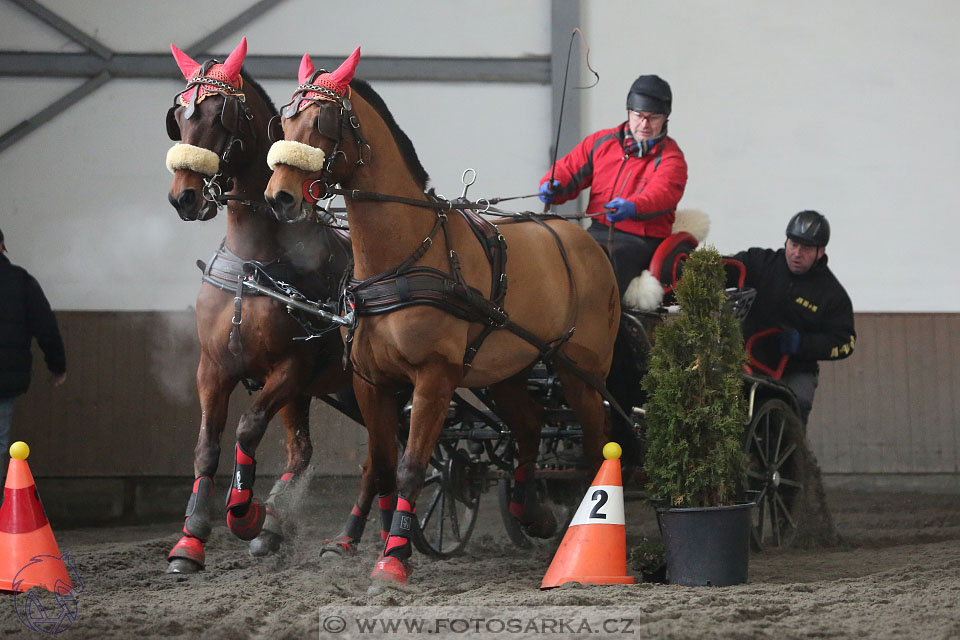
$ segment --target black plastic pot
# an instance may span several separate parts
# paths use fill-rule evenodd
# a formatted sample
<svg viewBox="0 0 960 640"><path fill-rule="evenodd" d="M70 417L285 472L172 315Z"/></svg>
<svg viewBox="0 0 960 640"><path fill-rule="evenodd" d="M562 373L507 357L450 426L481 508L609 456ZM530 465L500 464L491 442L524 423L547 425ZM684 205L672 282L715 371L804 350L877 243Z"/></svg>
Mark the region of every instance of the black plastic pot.
<svg viewBox="0 0 960 640"><path fill-rule="evenodd" d="M657 508L658 519L665 551L669 583L688 586L727 586L747 582L751 523L751 509L756 503L750 502L729 506L698 508Z"/></svg>

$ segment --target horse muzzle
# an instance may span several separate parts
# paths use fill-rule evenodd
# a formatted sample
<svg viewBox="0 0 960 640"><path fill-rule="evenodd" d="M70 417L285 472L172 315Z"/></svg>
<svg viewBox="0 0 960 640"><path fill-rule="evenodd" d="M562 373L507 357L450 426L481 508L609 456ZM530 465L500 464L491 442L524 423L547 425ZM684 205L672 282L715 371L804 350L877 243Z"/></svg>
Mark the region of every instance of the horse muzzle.
<svg viewBox="0 0 960 640"><path fill-rule="evenodd" d="M288 223L293 223L302 221L307 218L310 204L302 200L297 199L287 191L281 190L273 197L265 195L265 199L279 222Z"/></svg>
<svg viewBox="0 0 960 640"><path fill-rule="evenodd" d="M168 194L168 200L172 206L176 209L180 218L185 221L206 221L211 219L216 216L218 210L216 204L201 197L196 189L185 189L176 196L172 194Z"/></svg>

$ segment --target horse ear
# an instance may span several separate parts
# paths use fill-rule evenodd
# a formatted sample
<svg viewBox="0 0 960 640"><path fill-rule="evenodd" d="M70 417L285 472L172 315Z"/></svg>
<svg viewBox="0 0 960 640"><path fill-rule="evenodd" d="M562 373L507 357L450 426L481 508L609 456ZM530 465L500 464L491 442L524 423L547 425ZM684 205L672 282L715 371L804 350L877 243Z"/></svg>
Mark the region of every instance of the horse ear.
<svg viewBox="0 0 960 640"><path fill-rule="evenodd" d="M335 71L330 74L329 80L338 87L346 87L354 77L354 74L360 58L360 52L361 48L358 46L348 59Z"/></svg>
<svg viewBox="0 0 960 640"><path fill-rule="evenodd" d="M171 43L170 47L173 55L185 79L188 80L193 77L200 65L189 56Z"/></svg>
<svg viewBox="0 0 960 640"><path fill-rule="evenodd" d="M303 84L309 81L315 71L315 67L309 54L305 53L301 61L298 74L298 83Z"/></svg>
<svg viewBox="0 0 960 640"><path fill-rule="evenodd" d="M244 36L241 41L229 56L223 64L223 71L228 77L234 80L238 79L240 72L247 50L247 43Z"/></svg>

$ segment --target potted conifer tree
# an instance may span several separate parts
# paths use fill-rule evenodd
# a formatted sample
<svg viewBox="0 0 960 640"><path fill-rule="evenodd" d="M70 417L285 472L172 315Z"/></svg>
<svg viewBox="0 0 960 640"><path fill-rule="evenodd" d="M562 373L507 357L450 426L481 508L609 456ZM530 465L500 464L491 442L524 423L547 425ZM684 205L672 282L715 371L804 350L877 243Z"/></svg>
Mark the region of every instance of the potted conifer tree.
<svg viewBox="0 0 960 640"><path fill-rule="evenodd" d="M746 358L740 326L726 303L724 292L725 275L720 254L710 246L693 252L683 267L683 277L675 289L680 313L657 328L648 371L642 383L648 393L645 471L649 478L650 495L657 506L670 583L695 586L746 583L752 503L737 500L743 484L746 458L741 445L746 408L741 375Z"/></svg>

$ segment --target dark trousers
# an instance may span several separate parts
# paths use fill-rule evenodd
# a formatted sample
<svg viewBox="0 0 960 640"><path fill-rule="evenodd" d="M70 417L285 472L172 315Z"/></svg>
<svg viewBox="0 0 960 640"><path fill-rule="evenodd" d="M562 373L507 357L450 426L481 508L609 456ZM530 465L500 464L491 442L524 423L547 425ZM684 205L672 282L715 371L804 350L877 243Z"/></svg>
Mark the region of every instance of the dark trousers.
<svg viewBox="0 0 960 640"><path fill-rule="evenodd" d="M815 392L818 385L818 374L814 372L796 372L785 374L782 378L782 382L789 386L796 396L799 404L803 425L806 426L813 404Z"/></svg>
<svg viewBox="0 0 960 640"><path fill-rule="evenodd" d="M633 279L649 268L650 261L663 239L639 236L614 229L612 238L608 241L610 227L594 221L588 229L590 234L608 254L614 270L621 298Z"/></svg>

